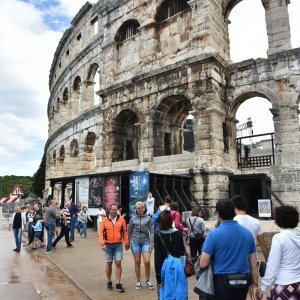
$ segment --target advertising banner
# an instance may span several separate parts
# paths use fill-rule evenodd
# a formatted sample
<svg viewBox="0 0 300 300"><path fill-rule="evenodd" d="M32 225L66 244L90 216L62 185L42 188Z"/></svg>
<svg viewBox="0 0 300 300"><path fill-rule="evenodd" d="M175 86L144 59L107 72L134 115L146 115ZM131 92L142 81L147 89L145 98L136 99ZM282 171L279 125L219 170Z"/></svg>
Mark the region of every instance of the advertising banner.
<svg viewBox="0 0 300 300"><path fill-rule="evenodd" d="M272 213L271 204L271 200L269 199L258 199L258 211L259 217L262 217L271 218L271 211Z"/></svg>
<svg viewBox="0 0 300 300"><path fill-rule="evenodd" d="M111 204L115 204L119 205L120 203L120 186L121 180L120 175L108 175L110 176L105 176L104 193L105 205L105 209L109 210L109 208Z"/></svg>
<svg viewBox="0 0 300 300"><path fill-rule="evenodd" d="M137 201L141 201L145 202L147 197L147 193L149 192L149 172L134 172L129 175L129 190L130 196L129 211L129 215L130 217L134 215L135 211L135 204Z"/></svg>
<svg viewBox="0 0 300 300"><path fill-rule="evenodd" d="M87 177L83 178L77 178L75 181L75 202L81 201L79 202L81 202L83 206L88 206L89 202L89 178Z"/></svg>
<svg viewBox="0 0 300 300"><path fill-rule="evenodd" d="M101 204L103 204L103 198L104 186L103 177L101 176L96 176L94 177L90 177L89 184L89 200L88 204L89 208L96 208Z"/></svg>

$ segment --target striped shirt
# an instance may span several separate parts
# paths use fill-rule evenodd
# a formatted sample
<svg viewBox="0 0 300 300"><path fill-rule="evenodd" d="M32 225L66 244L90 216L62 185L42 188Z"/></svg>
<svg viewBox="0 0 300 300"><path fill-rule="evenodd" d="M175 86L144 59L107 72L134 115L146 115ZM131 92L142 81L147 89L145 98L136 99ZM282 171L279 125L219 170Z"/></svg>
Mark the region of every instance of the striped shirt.
<svg viewBox="0 0 300 300"><path fill-rule="evenodd" d="M68 225L70 224L71 216L68 208L66 207L62 209L61 214L61 222L64 223L63 217L66 218L67 222L67 226Z"/></svg>

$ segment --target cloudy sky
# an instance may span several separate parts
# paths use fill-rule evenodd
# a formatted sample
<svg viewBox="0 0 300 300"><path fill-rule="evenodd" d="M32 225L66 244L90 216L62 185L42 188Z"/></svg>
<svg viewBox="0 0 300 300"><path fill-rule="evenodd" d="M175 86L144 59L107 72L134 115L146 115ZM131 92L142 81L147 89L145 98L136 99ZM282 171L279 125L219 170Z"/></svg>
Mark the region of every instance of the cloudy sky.
<svg viewBox="0 0 300 300"><path fill-rule="evenodd" d="M43 153L48 134L47 115L47 103L49 98L48 77L53 55L64 30L69 26L71 20L86 1L82 0L0 0L1 7L0 14L0 135L1 142L0 147L0 175L32 175L38 169ZM254 57L266 57L267 41L264 20L264 13L260 0L245 0L232 11L230 17L231 23L230 27L232 58L235 62ZM292 35L292 44L294 48L300 47L300 0L292 0L289 7ZM240 109L238 117L242 123L252 114L251 109L258 115L255 105L246 105ZM264 111L268 113L268 103L263 103L258 99L260 107L259 111ZM254 123L258 125L255 134L261 127L261 121L255 118ZM271 120L268 125L272 131ZM98 1L90 0L91 4ZM262 119L266 119L265 115Z"/></svg>

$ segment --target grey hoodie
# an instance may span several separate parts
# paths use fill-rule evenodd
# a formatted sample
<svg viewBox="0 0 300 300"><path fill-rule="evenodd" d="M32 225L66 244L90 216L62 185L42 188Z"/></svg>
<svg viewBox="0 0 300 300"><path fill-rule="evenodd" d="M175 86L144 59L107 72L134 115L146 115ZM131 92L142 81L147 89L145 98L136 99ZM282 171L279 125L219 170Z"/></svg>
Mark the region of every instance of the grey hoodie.
<svg viewBox="0 0 300 300"><path fill-rule="evenodd" d="M137 243L148 242L150 241L151 246L152 245L154 244L153 239L154 241L154 231L152 222L151 217L150 217L145 214L141 216L137 215L136 215L131 218L128 227L128 231L129 239Z"/></svg>

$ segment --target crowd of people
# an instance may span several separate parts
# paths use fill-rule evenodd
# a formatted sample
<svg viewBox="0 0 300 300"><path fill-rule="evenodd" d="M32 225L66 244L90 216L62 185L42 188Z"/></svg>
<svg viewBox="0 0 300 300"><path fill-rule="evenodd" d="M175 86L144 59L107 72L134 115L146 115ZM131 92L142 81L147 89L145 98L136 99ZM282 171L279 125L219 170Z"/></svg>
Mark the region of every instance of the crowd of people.
<svg viewBox="0 0 300 300"><path fill-rule="evenodd" d="M267 246L260 222L246 213L246 202L242 196L236 196L231 199L219 200L216 204L216 213L218 221L214 229L207 234L204 219L200 217L200 207L194 207L189 217L183 221L177 204L167 195L163 204L155 210L155 200L149 192L145 201L138 201L135 205L136 212L126 224L124 211L120 205L112 204L107 211L100 205L97 218L97 229L100 245L103 251L106 264L107 290L125 291L121 281L122 275L123 243L126 251L131 249L136 280L135 287L138 291L144 286L150 290L156 289L150 278L151 270L151 256L154 251L154 265L156 277L158 299L188 299L188 284L185 272L186 260L194 261L196 271L200 266L195 291L201 300L225 300L264 299L267 288L271 289L266 299L280 299L285 300L300 299L300 232L296 229L299 221L299 214L296 208L291 206L283 206L275 209L275 222L281 228L281 232L273 236L270 252ZM26 214L21 211L21 207L17 206L8 227L13 229L16 245L15 251L20 253L22 229L28 230L28 246L33 250L44 246L44 227L47 233L46 252L50 254L64 236L67 247L73 247L76 227L82 238L87 238L87 221L91 220L86 206L77 205L70 201L66 201L64 209L59 210L57 200L51 199L48 205L35 204L29 207ZM199 277L203 270L211 270L211 283L214 292L208 293ZM266 270L259 281L257 243L260 247L266 264ZM141 267L142 261L145 272L145 281L142 280ZM115 267L115 287L112 281L113 263Z"/></svg>

